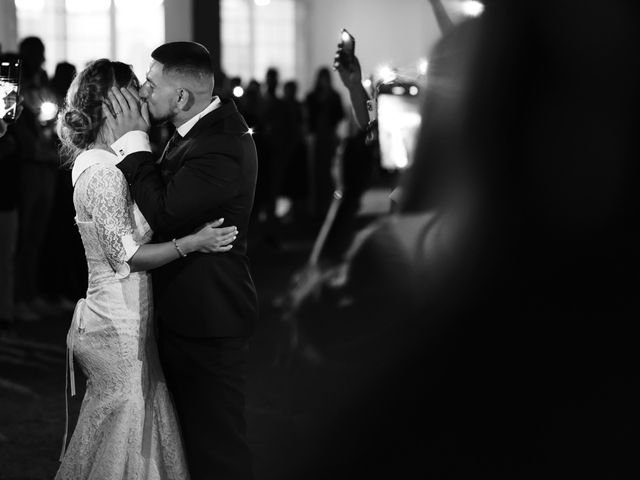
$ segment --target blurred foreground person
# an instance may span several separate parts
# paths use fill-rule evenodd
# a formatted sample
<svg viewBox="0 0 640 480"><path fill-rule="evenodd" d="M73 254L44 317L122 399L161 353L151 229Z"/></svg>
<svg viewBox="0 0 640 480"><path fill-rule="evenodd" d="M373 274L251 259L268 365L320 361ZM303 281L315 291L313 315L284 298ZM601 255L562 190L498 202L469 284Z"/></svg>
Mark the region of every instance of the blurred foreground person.
<svg viewBox="0 0 640 480"><path fill-rule="evenodd" d="M153 232L131 198L125 177L116 166L118 158L108 147L113 139L105 122L103 107L112 87L139 87L131 66L103 59L91 63L74 79L67 96L65 110L61 113L60 138L73 166L72 173L76 219L86 254L89 273L89 284L86 297L78 302L67 338L71 395L75 394L73 359L78 361L88 379L86 391L75 430L66 451L63 445L62 462L55 479L185 479L189 478L177 417L160 367L152 320L151 276L146 272L182 258L183 254L199 251L228 251L230 247L217 248L221 240L233 238L233 233L207 225L196 233L161 243L149 243Z"/></svg>
<svg viewBox="0 0 640 480"><path fill-rule="evenodd" d="M514 6L513 2L491 1L481 18L450 29L432 52L419 144L414 163L405 177L400 212L377 225L358 239L349 259L346 279L337 274L320 287L320 302L310 296L299 311L301 344L292 372L299 422L311 433L298 443L300 461L287 478L575 478L579 477L620 478L634 467L633 434L638 429L638 386L634 351L637 340L638 231L637 148L633 127L637 110L638 58L633 53L638 40L636 7L624 2L583 2L577 11L568 0Z"/></svg>

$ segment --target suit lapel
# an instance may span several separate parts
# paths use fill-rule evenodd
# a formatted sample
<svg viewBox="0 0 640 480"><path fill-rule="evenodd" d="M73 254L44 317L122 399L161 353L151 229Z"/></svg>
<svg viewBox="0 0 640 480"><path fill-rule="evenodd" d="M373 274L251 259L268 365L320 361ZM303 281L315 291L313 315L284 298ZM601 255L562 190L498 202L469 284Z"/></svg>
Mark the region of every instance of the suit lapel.
<svg viewBox="0 0 640 480"><path fill-rule="evenodd" d="M197 140L197 137L203 134L212 133L217 131L224 132L224 119L238 112L236 105L232 100L222 100L221 106L202 117L184 137L181 137L176 130L167 144L159 162L162 174L166 181L172 177L184 163L184 158L185 148L181 148L190 142Z"/></svg>

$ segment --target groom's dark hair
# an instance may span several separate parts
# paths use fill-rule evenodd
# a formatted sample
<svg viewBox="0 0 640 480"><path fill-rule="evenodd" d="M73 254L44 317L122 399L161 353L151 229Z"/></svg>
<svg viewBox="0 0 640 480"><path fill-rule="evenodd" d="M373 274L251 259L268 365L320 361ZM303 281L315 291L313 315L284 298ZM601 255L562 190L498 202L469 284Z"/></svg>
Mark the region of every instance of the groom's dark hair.
<svg viewBox="0 0 640 480"><path fill-rule="evenodd" d="M207 76L213 77L213 68L209 51L201 44L194 42L183 42L172 42L164 44L157 48L151 53L151 57L163 65L163 72L168 72L200 77Z"/></svg>

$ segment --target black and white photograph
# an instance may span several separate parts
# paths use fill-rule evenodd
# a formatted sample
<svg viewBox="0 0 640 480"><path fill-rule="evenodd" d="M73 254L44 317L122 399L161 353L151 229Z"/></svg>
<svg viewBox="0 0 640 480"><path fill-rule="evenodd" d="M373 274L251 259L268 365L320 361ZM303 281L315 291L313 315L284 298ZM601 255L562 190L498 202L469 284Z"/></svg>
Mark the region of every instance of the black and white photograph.
<svg viewBox="0 0 640 480"><path fill-rule="evenodd" d="M639 476L637 440L640 424L640 147L637 116L640 111L640 3L621 0L0 0L0 480L449 480L630 479Z"/></svg>

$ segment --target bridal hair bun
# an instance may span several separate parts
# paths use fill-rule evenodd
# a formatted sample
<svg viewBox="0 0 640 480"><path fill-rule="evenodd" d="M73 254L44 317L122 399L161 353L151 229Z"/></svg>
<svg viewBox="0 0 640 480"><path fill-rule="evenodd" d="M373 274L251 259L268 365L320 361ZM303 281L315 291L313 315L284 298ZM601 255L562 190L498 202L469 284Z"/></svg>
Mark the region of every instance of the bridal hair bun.
<svg viewBox="0 0 640 480"><path fill-rule="evenodd" d="M58 127L58 132L62 145L62 155L67 165L72 164L78 154L92 146L98 140L104 121L102 106L107 97L110 88L114 85L118 87L138 86L138 82L130 66L120 62L113 62L107 59L100 59L92 62L75 77L68 91L64 108L60 116Z"/></svg>
<svg viewBox="0 0 640 480"><path fill-rule="evenodd" d="M72 108L65 111L62 119L63 125L69 140L78 148L85 148L91 143L92 123L93 123L91 117L83 111Z"/></svg>

